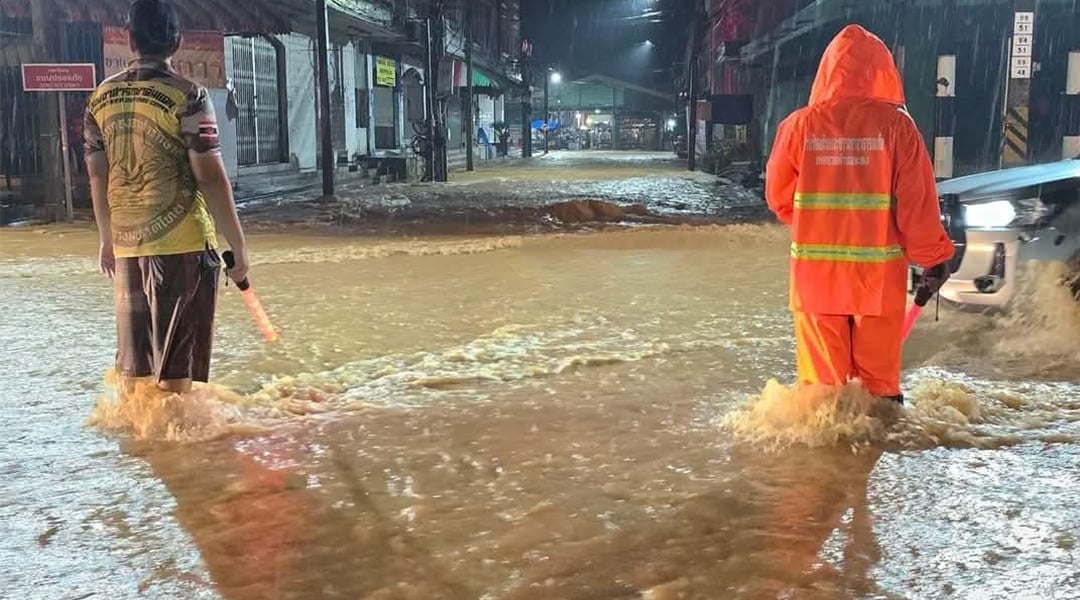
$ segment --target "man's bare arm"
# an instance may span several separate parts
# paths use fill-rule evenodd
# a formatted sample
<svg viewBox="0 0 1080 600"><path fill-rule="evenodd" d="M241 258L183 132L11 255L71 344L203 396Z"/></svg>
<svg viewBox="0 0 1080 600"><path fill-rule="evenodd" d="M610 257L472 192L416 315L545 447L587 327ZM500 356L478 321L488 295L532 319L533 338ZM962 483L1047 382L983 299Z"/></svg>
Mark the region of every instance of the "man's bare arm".
<svg viewBox="0 0 1080 600"><path fill-rule="evenodd" d="M103 245L112 243L111 232L111 217L108 202L108 164L106 154L102 152L96 152L88 155L86 159L94 214L98 229L100 240Z"/></svg>
<svg viewBox="0 0 1080 600"><path fill-rule="evenodd" d="M202 153L191 150L189 157L193 172L199 189L206 200L207 206L219 231L224 237L237 259L237 265L233 272L234 279L241 280L246 276L247 267L246 242L236 209L232 188L220 152L210 152Z"/></svg>
<svg viewBox="0 0 1080 600"><path fill-rule="evenodd" d="M231 185L222 159L219 153L202 153L190 152L191 165L199 188L205 198L209 209L220 232L234 251L246 248L246 242L236 209Z"/></svg>
<svg viewBox="0 0 1080 600"><path fill-rule="evenodd" d="M106 153L98 151L88 154L86 158L94 216L98 228L100 244L99 267L103 273L112 277L115 272L115 262L111 228L111 215L108 200L108 162Z"/></svg>

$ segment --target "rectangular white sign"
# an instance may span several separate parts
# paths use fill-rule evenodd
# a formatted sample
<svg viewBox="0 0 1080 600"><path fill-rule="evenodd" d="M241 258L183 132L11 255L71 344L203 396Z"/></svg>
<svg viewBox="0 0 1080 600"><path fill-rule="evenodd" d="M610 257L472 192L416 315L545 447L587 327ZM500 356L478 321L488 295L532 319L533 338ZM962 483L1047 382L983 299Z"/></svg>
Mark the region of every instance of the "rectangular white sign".
<svg viewBox="0 0 1080 600"><path fill-rule="evenodd" d="M1031 76L1031 61L1030 57L1018 56L1013 56L1011 63L1011 78L1016 79L1029 79Z"/></svg>
<svg viewBox="0 0 1080 600"><path fill-rule="evenodd" d="M1030 34L1033 32L1034 20L1034 12L1015 12L1014 29L1014 34Z"/></svg>

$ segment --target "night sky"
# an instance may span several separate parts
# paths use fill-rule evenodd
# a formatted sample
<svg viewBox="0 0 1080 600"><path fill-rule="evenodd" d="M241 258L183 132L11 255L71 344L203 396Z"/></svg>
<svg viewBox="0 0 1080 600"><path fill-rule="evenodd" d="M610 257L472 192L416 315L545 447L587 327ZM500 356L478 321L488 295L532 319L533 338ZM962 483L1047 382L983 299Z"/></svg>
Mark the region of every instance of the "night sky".
<svg viewBox="0 0 1080 600"><path fill-rule="evenodd" d="M572 78L597 73L620 78L663 91L672 89L672 66L683 60L691 22L690 2L686 0L523 0L525 21L523 35L533 41L535 65L553 64Z"/></svg>

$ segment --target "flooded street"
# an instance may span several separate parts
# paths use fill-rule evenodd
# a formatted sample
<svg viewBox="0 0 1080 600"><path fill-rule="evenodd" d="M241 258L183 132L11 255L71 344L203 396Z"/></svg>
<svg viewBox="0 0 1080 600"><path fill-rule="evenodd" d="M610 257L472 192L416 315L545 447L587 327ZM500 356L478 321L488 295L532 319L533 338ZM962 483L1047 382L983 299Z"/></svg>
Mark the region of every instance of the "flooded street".
<svg viewBox="0 0 1080 600"><path fill-rule="evenodd" d="M794 345L787 305L787 231L771 224L694 228L658 228L544 236L369 238L264 234L252 238L252 280L283 338L275 345L263 344L234 287L222 289L212 376L219 388L198 390L188 406L149 398L150 413L133 417L146 440L102 429L131 417L99 408L114 345L111 287L94 269L95 235L83 228L0 232L0 355L4 417L0 441L0 582L10 598L451 599L1080 598L1080 309L1043 277L1033 278L1031 302L1016 314L998 317L927 310L906 351L907 410L889 418L827 399L797 398L773 381L794 379Z"/></svg>
<svg viewBox="0 0 1080 600"><path fill-rule="evenodd" d="M251 226L266 231L279 231L283 223L293 227L318 225L382 234L399 232L411 224L424 223L426 232L448 230L454 233L493 233L551 231L559 225L588 221L589 212L551 210L554 204L597 200L620 208L618 216L627 216L623 211L632 207L633 213L647 221L740 223L768 219L759 172L748 167L732 168L722 178L700 172L690 172L668 152L558 151L523 162L511 160L488 165L473 172L456 172L450 182L437 185L409 183L371 184L370 180L353 175L346 176L335 199L319 199L310 173L303 181L307 183L295 189L274 180L244 179L239 201Z"/></svg>

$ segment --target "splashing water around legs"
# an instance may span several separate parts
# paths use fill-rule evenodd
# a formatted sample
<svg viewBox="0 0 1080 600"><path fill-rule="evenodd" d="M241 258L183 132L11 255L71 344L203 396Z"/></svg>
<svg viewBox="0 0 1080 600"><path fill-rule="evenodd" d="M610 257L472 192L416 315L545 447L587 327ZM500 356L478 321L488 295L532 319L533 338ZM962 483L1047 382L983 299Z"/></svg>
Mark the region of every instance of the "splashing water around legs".
<svg viewBox="0 0 1080 600"><path fill-rule="evenodd" d="M825 385L787 387L775 380L770 380L761 394L743 407L724 418L721 424L741 440L773 451L796 445L815 447L835 446L844 443L860 446L885 440L888 424L897 418L899 409L894 402L879 400L866 391L858 381L839 388Z"/></svg>
<svg viewBox="0 0 1080 600"><path fill-rule="evenodd" d="M125 378L110 370L105 376L108 397L99 399L87 424L106 430L130 435L139 440L195 442L219 438L233 433L239 414L236 406L242 402L241 397L220 386L197 384L191 391L181 394L161 390L152 377L142 378Z"/></svg>

